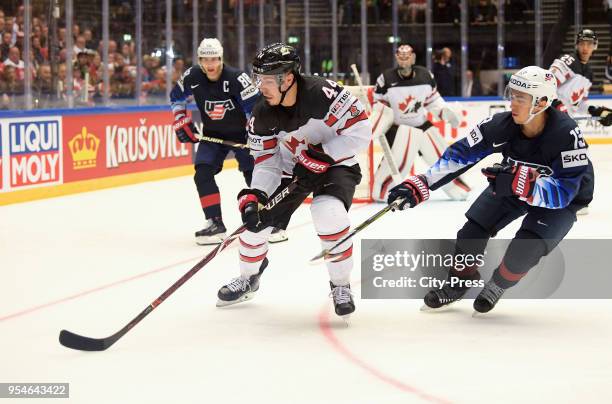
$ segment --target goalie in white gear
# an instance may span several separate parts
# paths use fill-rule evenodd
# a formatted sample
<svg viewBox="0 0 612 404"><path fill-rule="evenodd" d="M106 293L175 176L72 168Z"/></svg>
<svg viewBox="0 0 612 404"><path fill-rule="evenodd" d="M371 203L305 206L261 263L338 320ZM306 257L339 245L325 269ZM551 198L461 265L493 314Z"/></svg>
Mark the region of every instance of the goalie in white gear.
<svg viewBox="0 0 612 404"><path fill-rule="evenodd" d="M448 145L437 128L427 118L428 112L447 122L454 128L458 127L461 121L460 112L444 101L438 92L432 73L424 67L414 65L416 57L413 47L407 44L403 44L398 47L395 55L398 66L385 71L378 77L374 94L374 104L371 117L374 134L382 142L385 137L390 146L395 164L402 179L411 174L417 155L421 155L427 165L432 165L441 155ZM373 189L373 198L377 201L386 201L388 191L393 185L392 172L384 156L375 174ZM469 186L458 176L454 181L444 186L443 189L452 200L465 200L470 190Z"/></svg>

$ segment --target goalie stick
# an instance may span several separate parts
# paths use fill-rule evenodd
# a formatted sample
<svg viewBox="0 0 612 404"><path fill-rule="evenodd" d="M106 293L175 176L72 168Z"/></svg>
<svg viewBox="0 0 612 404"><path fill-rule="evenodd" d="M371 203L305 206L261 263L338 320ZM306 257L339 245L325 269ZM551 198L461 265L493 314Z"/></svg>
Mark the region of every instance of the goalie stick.
<svg viewBox="0 0 612 404"><path fill-rule="evenodd" d="M311 264L317 264L322 262L322 260L330 260L339 255L330 253L339 246L351 238L390 211L393 211L398 208L400 204L404 201L404 198L398 198L390 204L373 215L357 226L350 232L339 240L329 248L322 251L310 260Z"/></svg>
<svg viewBox="0 0 612 404"><path fill-rule="evenodd" d="M64 346L68 348L85 351L102 351L107 349L115 343L142 320L186 282L217 255L228 246L242 233L246 230L246 226L242 225L179 279L125 326L114 334L105 338L93 338L79 335L66 330L61 330L59 337L59 342ZM279 203L289 194L294 190L297 185L295 179L275 197L266 204L262 209L270 210Z"/></svg>
<svg viewBox="0 0 612 404"><path fill-rule="evenodd" d="M393 181L396 185L401 183L402 179L399 170L392 153L391 148L386 138L383 134L377 137L380 144L384 154L385 160L389 168ZM364 87L358 70L355 64L351 64L351 68L354 74L361 93L366 98L365 107L369 116L371 113L371 107L367 96L367 92L364 92Z"/></svg>

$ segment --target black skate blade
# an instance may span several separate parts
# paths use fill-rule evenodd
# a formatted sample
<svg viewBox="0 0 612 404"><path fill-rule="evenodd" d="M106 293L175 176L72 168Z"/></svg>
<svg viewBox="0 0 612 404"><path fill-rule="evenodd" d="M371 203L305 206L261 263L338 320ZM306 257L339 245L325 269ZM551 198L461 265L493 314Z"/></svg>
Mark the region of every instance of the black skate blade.
<svg viewBox="0 0 612 404"><path fill-rule="evenodd" d="M114 341L109 341L105 338L99 339L82 336L71 332L66 330L61 330L59 337L59 343L66 347L77 350L86 351L102 351L107 349Z"/></svg>

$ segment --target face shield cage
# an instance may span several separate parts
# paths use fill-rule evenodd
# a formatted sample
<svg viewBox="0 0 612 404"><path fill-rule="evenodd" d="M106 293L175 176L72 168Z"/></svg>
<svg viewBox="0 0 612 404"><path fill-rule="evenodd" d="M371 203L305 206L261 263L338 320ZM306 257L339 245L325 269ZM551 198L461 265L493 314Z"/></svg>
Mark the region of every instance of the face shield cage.
<svg viewBox="0 0 612 404"><path fill-rule="evenodd" d="M272 84L279 88L280 88L286 73L268 74L264 74L252 73L252 80L254 84L259 90L263 85L267 85Z"/></svg>
<svg viewBox="0 0 612 404"><path fill-rule="evenodd" d="M539 111L535 113L535 109L542 100L547 100L547 97L535 97L532 95L522 91L508 84L505 89L503 98L507 101L511 102L513 101L521 106L529 106L529 118L522 124L527 124L537 115L541 113L546 110L550 102L547 103L548 105L544 107Z"/></svg>

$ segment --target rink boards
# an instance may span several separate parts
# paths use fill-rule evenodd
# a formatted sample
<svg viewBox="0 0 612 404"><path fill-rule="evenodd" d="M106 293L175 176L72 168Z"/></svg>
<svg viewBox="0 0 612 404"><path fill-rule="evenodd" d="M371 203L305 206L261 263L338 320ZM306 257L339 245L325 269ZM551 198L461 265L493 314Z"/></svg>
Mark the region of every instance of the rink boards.
<svg viewBox="0 0 612 404"><path fill-rule="evenodd" d="M151 107L102 108L35 111L12 111L0 113L0 205L56 196L191 174L194 149L193 145L178 143L172 129L173 116L167 106ZM480 97L467 100L449 99L461 113L463 118L459 128L454 128L430 114L429 118L449 142L462 138L476 124L489 116L507 109L508 103L496 97ZM602 127L597 121L582 120L578 122L590 144L612 143L612 129ZM590 103L612 108L612 97L597 97ZM194 120L199 120L199 113L194 110ZM371 100L371 86L368 91Z"/></svg>

